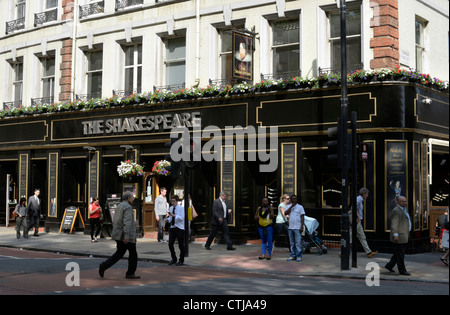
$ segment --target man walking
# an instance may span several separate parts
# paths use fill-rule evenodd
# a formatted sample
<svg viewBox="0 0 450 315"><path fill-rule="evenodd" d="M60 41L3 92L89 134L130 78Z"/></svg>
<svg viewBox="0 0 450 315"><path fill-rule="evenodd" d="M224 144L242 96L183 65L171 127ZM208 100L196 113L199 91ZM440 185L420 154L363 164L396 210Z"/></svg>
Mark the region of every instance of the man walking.
<svg viewBox="0 0 450 315"><path fill-rule="evenodd" d="M40 190L41 189L37 188L34 191L34 195L29 197L27 205L26 212L28 215L28 225L25 231L24 232L24 237L28 239L28 233L33 227L34 226L35 227L35 231L33 235L33 236L38 237L39 237L38 233L39 227L39 222L41 207L39 196L40 194Z"/></svg>
<svg viewBox="0 0 450 315"><path fill-rule="evenodd" d="M411 275L406 269L404 261L404 258L409 237L409 233L411 230L411 223L409 215L406 208L407 204L407 199L403 196L399 196L398 198L396 207L391 211L390 216L391 223L390 232L390 239L393 244L393 255L390 260L385 266L390 272L394 272L393 268L397 264L400 275Z"/></svg>
<svg viewBox="0 0 450 315"><path fill-rule="evenodd" d="M206 242L205 247L207 250L211 250L211 244L217 234L218 230L221 229L224 237L227 244L227 250L234 250L236 249L232 246L232 242L230 236L229 237L228 222L230 221L231 209L227 209L226 203L225 203L227 196L225 192L221 191L218 199L215 200L212 207L211 231Z"/></svg>
<svg viewBox="0 0 450 315"><path fill-rule="evenodd" d="M117 242L117 250L111 257L99 265L99 275L103 278L105 271L112 266L123 257L127 250L129 254L128 263L128 269L125 277L129 279L138 279L141 277L135 275L135 270L136 272L138 258L136 248L136 223L135 223L133 210L131 205L135 199L131 191L125 191L122 197L122 201L118 206L115 213L111 238Z"/></svg>
<svg viewBox="0 0 450 315"><path fill-rule="evenodd" d="M359 190L359 194L357 197L357 203L356 201L357 209L357 222L356 226L357 236L368 258L372 257L378 253L378 251L371 251L368 245L362 224L364 209L364 200L368 198L369 192L368 188L363 187ZM352 241L352 230L353 224L351 221L352 220L350 215L350 242Z"/></svg>
<svg viewBox="0 0 450 315"><path fill-rule="evenodd" d="M285 215L289 217L289 229L288 229L290 244L290 257L286 260L291 261L297 260L297 262L301 262L302 258L302 245L301 234L303 231L304 222L304 218L305 212L303 206L298 204L298 200L296 195L291 195L291 203L285 211Z"/></svg>
<svg viewBox="0 0 450 315"><path fill-rule="evenodd" d="M177 195L173 195L171 199L171 206L167 214L167 221L170 225L169 234L169 244L168 244L171 255L171 260L168 265L176 264L176 266L181 266L184 264L185 250L185 213L184 208L180 205L178 203L179 200ZM174 245L176 238L178 241L180 252L180 256L178 262L177 261Z"/></svg>
<svg viewBox="0 0 450 315"><path fill-rule="evenodd" d="M168 206L166 197L167 191L166 187L161 187L160 190L160 194L155 200L155 214L158 227L158 230L157 239L159 243L163 243L164 241L164 237L163 239L164 233L165 219L167 215L168 211Z"/></svg>

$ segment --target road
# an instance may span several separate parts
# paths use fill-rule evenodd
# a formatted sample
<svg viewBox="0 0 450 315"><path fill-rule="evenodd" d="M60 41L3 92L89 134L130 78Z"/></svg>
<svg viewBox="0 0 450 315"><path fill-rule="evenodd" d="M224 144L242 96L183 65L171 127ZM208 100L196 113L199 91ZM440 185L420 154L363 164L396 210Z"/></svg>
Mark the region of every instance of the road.
<svg viewBox="0 0 450 315"><path fill-rule="evenodd" d="M223 307L241 307L243 302L235 302L236 296L242 299L251 294L253 300L247 302L255 307L256 299L270 295L357 295L449 295L449 284L382 280L379 286L367 286L364 279L358 279L284 275L277 275L266 273L259 269L254 272L226 270L218 268L197 267L186 265L181 267L169 266L165 264L139 261L137 273L142 278L138 280L130 280L124 278L128 261L122 260L106 272L104 279L98 276L98 265L103 259L43 252L22 250L13 248L0 248L0 295L117 295L162 295L167 298L174 295L183 295L177 303L187 303L186 307L195 307L195 299L200 296L204 296L221 295L226 295ZM230 299L235 305L229 305Z"/></svg>

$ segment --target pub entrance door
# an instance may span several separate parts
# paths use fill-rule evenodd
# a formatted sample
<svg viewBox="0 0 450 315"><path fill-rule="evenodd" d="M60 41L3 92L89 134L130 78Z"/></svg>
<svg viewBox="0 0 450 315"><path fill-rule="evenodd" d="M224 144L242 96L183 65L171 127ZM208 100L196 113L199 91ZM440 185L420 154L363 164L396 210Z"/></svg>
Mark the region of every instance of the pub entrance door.
<svg viewBox="0 0 450 315"><path fill-rule="evenodd" d="M157 231L157 224L155 214L155 200L159 191L159 187L155 176L152 176L152 172L145 172L144 174L142 186L143 188L142 193L143 191L143 227L144 233L152 232Z"/></svg>

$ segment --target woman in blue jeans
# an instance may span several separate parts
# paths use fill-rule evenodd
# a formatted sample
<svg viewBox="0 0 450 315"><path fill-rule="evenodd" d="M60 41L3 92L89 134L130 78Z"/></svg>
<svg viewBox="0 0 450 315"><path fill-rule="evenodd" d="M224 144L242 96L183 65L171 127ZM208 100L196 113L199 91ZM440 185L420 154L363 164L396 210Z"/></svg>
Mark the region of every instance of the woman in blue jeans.
<svg viewBox="0 0 450 315"><path fill-rule="evenodd" d="M269 205L269 201L267 197L263 197L261 206L256 210L255 218L258 222L258 230L260 237L262 241L262 255L257 258L262 259L266 259L270 261L273 247L273 221L275 218L274 209Z"/></svg>

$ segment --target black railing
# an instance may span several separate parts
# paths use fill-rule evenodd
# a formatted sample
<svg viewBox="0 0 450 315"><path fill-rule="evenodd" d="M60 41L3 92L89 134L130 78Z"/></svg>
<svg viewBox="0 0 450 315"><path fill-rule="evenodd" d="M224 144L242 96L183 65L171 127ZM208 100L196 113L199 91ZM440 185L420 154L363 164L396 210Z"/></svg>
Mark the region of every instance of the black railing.
<svg viewBox="0 0 450 315"><path fill-rule="evenodd" d="M88 16L100 13L104 13L104 1L98 1L100 2L91 3L87 5L80 5L80 19L82 19L88 17Z"/></svg>
<svg viewBox="0 0 450 315"><path fill-rule="evenodd" d="M262 74L261 72L261 81L272 79L277 80L281 79L283 80L287 80L296 77L300 77L301 75L301 71L300 69L298 70L286 72L282 72L271 74Z"/></svg>
<svg viewBox="0 0 450 315"><path fill-rule="evenodd" d="M83 94L77 94L76 96L76 100L79 101L84 101L84 102L92 99L101 98L101 93L97 92L99 93Z"/></svg>
<svg viewBox="0 0 450 315"><path fill-rule="evenodd" d="M25 17L11 21L7 21L6 24L6 34L8 34L15 31L20 30L25 28Z"/></svg>
<svg viewBox="0 0 450 315"><path fill-rule="evenodd" d="M39 13L36 13L34 16L34 26L41 25L48 22L55 21L57 20L57 16L58 10L56 7L55 9Z"/></svg>
<svg viewBox="0 0 450 315"><path fill-rule="evenodd" d="M154 92L159 90L168 91L176 91L181 90L185 88L185 83L180 84L169 85L161 86L153 86L153 90Z"/></svg>
<svg viewBox="0 0 450 315"><path fill-rule="evenodd" d="M340 70L342 69L333 67L327 68L323 68L319 67L318 69L319 75L327 74L331 73L338 74L342 71ZM348 73L358 70L363 69L363 64L354 64L352 65L348 65L347 68Z"/></svg>
<svg viewBox="0 0 450 315"><path fill-rule="evenodd" d="M113 90L113 95L118 96L127 96L138 93L141 93L141 88L136 88L138 89L124 90Z"/></svg>
<svg viewBox="0 0 450 315"><path fill-rule="evenodd" d="M21 99L20 101L7 102L3 102L3 110L7 110L16 108L20 108L22 104L22 103Z"/></svg>
<svg viewBox="0 0 450 315"><path fill-rule="evenodd" d="M31 100L31 104L32 108L34 106L46 104L52 104L54 102L54 98L53 96L51 97L33 98Z"/></svg>

